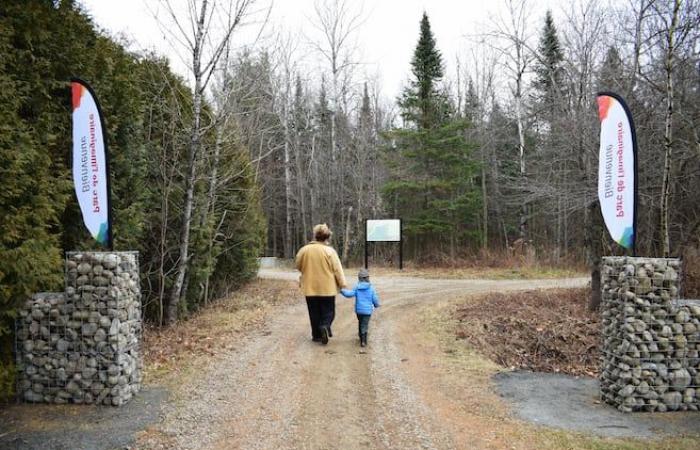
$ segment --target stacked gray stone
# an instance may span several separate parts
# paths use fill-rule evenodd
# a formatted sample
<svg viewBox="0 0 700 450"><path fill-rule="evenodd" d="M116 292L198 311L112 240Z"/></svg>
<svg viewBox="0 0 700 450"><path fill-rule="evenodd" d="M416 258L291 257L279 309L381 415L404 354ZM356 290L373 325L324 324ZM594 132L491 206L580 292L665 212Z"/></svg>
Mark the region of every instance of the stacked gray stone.
<svg viewBox="0 0 700 450"><path fill-rule="evenodd" d="M603 363L600 378L601 392L603 400L626 412L637 411L698 411L700 407L700 305L679 299L680 275L680 261L676 259L617 257L605 257L602 263L602 335Z"/></svg>
<svg viewBox="0 0 700 450"><path fill-rule="evenodd" d="M66 255L65 293L36 293L19 312L16 332L17 340L18 396L27 402L103 404L121 406L140 390L141 370L140 344L142 327L138 256L137 252L71 252Z"/></svg>

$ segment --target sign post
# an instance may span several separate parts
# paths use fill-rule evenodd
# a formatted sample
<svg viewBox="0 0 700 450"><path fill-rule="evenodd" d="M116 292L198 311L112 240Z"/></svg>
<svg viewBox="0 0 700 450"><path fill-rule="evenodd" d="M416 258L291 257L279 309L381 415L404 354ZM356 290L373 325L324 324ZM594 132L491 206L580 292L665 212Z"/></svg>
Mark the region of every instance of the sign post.
<svg viewBox="0 0 700 450"><path fill-rule="evenodd" d="M402 243L403 227L401 219L385 219L381 220L365 219L365 239L364 256L365 268L368 268L368 248L369 242L399 242L399 269L403 270L403 247Z"/></svg>

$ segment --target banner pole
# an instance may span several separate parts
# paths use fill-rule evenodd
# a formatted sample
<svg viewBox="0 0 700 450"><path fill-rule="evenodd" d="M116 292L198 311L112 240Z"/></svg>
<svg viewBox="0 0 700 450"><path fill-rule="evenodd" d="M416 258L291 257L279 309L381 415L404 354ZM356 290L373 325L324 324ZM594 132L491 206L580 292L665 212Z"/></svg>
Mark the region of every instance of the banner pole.
<svg viewBox="0 0 700 450"><path fill-rule="evenodd" d="M633 161L633 169L634 177L633 190L634 188L633 197L634 201L633 220L633 238L632 247L633 257L637 257L637 240L638 236L637 232L638 210L638 204L639 206L638 197L638 147L636 135L636 131L633 119L631 115L631 111L627 108L627 112L630 116L630 123L632 143Z"/></svg>
<svg viewBox="0 0 700 450"><path fill-rule="evenodd" d="M112 202L111 176L110 167L111 158L109 150L107 145L107 141L105 129L105 123L102 117L102 112L98 104L98 110L102 121L103 131L103 137L105 156L106 187L107 191L108 224L108 248L110 251L114 251L113 234Z"/></svg>

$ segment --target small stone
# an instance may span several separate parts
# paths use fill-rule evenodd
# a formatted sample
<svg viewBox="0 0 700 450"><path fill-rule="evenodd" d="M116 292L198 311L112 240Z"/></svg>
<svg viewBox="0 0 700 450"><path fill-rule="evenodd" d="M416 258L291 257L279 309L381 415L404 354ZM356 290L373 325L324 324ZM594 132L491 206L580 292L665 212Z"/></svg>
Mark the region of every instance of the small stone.
<svg viewBox="0 0 700 450"><path fill-rule="evenodd" d="M696 390L693 388L688 388L684 390L683 395L683 403L693 403L695 399L696 394Z"/></svg>
<svg viewBox="0 0 700 450"><path fill-rule="evenodd" d="M89 323L89 322L82 325L81 330L83 336L93 336L96 332L98 328L98 325L94 323Z"/></svg>
<svg viewBox="0 0 700 450"><path fill-rule="evenodd" d="M111 325L109 331L109 335L112 336L116 336L119 332L120 324L121 326L120 321L118 318L114 318L111 323Z"/></svg>
<svg viewBox="0 0 700 450"><path fill-rule="evenodd" d="M692 378L687 369L678 369L671 372L669 376L669 380L671 384L674 389L680 390L684 389L690 385Z"/></svg>
<svg viewBox="0 0 700 450"><path fill-rule="evenodd" d="M79 274L84 275L89 274L92 270L92 268L90 264L86 263L82 263L78 265L77 270Z"/></svg>
<svg viewBox="0 0 700 450"><path fill-rule="evenodd" d="M678 277L678 276L677 272L673 269L669 267L670 268L667 268L664 274L663 279L666 280L675 281Z"/></svg>
<svg viewBox="0 0 700 450"><path fill-rule="evenodd" d="M646 381L642 381L636 388L636 390L639 394L644 395L648 393L650 388L647 382Z"/></svg>
<svg viewBox="0 0 700 450"><path fill-rule="evenodd" d="M88 318L88 321L92 323L99 323L99 322L101 318L102 317L100 313L96 311L90 311Z"/></svg>
<svg viewBox="0 0 700 450"><path fill-rule="evenodd" d="M676 314L675 319L676 323L684 323L689 321L690 319L690 315L687 311L680 309Z"/></svg>
<svg viewBox="0 0 700 450"><path fill-rule="evenodd" d="M119 260L118 256L113 254L110 254L105 256L103 263L104 268L109 269L113 269L117 267Z"/></svg>
<svg viewBox="0 0 700 450"><path fill-rule="evenodd" d="M663 402L669 410L673 411L678 410L681 404L682 400L682 396L680 392L668 392L660 396Z"/></svg>
<svg viewBox="0 0 700 450"><path fill-rule="evenodd" d="M674 342L676 346L676 347L684 349L687 345L687 340L685 336L681 334L679 334L674 338Z"/></svg>
<svg viewBox="0 0 700 450"><path fill-rule="evenodd" d="M70 346L69 342L63 339L59 339L56 343L56 350L62 353L66 352Z"/></svg>
<svg viewBox="0 0 700 450"><path fill-rule="evenodd" d="M96 368L89 367L85 367L81 373L82 375L82 379L87 380L89 380L93 378L97 372Z"/></svg>
<svg viewBox="0 0 700 450"><path fill-rule="evenodd" d="M78 394L81 390L80 387L76 381L72 380L67 383L65 390L69 393L70 393L74 395Z"/></svg>
<svg viewBox="0 0 700 450"><path fill-rule="evenodd" d="M635 389L636 389L634 385L630 384L629 384L625 386L619 391L618 395L625 398L629 397L634 393Z"/></svg>
<svg viewBox="0 0 700 450"><path fill-rule="evenodd" d="M45 397L41 394L37 393L30 389L24 392L23 396L25 400L25 401L33 403L43 402Z"/></svg>
<svg viewBox="0 0 700 450"><path fill-rule="evenodd" d="M107 332L103 329L105 328L98 328L94 335L94 339L96 342L100 342L105 341L107 334Z"/></svg>

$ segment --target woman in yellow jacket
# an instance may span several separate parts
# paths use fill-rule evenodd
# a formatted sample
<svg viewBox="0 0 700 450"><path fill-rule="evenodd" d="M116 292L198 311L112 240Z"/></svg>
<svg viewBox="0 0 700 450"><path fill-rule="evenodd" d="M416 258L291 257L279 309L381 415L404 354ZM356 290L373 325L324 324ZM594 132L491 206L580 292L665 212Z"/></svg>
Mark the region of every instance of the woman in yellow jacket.
<svg viewBox="0 0 700 450"><path fill-rule="evenodd" d="M313 227L314 240L300 249L295 258L296 267L301 273L300 284L306 299L312 333L312 339L316 342L328 343L328 338L332 336L331 327L335 314L335 296L341 289L347 286L340 260L336 252L328 243L332 233L326 224L320 224Z"/></svg>

